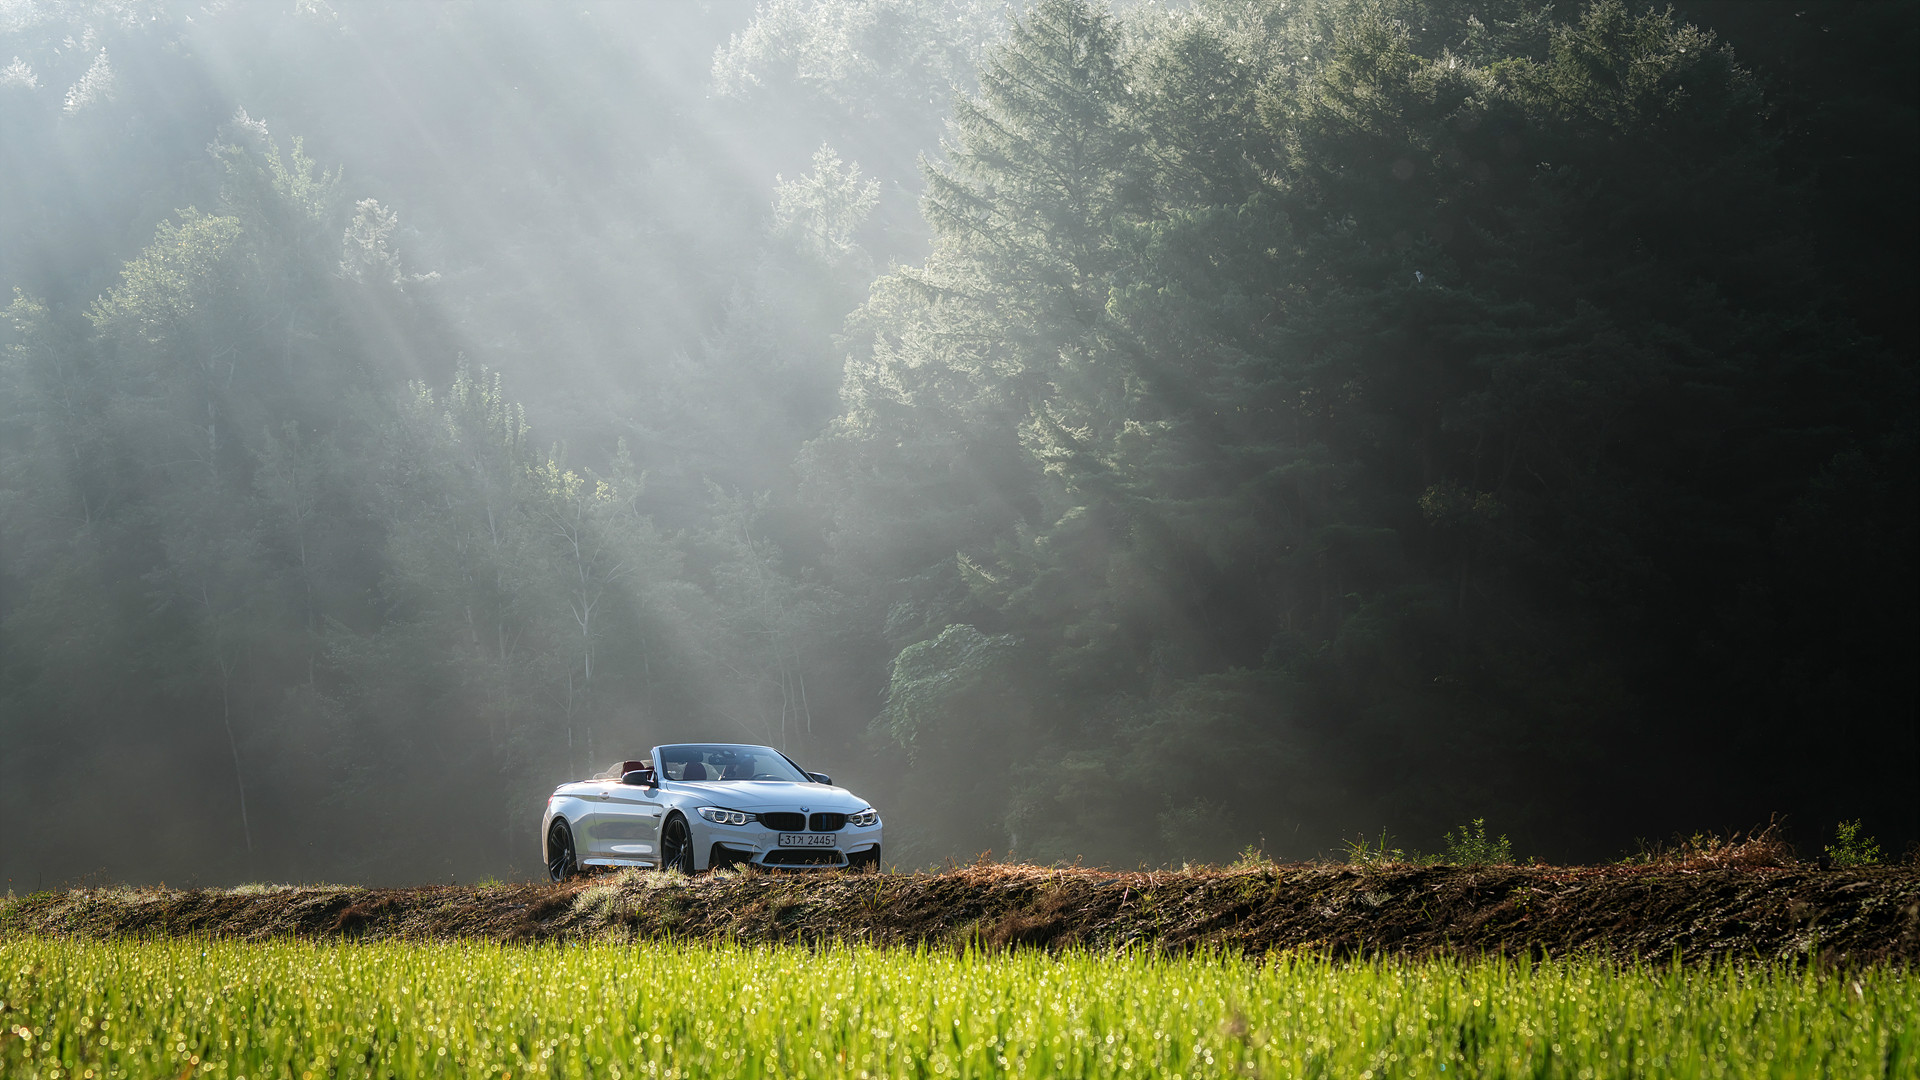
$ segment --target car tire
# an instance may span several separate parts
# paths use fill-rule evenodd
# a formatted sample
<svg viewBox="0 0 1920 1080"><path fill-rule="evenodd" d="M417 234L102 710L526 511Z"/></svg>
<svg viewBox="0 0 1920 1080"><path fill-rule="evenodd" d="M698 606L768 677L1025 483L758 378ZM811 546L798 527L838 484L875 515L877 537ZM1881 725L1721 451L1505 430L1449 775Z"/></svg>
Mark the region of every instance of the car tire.
<svg viewBox="0 0 1920 1080"><path fill-rule="evenodd" d="M580 871L576 850L570 827L564 818L556 818L549 827L546 846L546 863L550 881L560 883L578 875Z"/></svg>
<svg viewBox="0 0 1920 1080"><path fill-rule="evenodd" d="M695 873L696 861L690 829L685 819L677 813L667 818L662 827L660 848L662 869L678 869L689 876Z"/></svg>
<svg viewBox="0 0 1920 1080"><path fill-rule="evenodd" d="M878 846L856 853L849 857L846 869L851 872L859 872L864 871L879 872L881 868L881 848Z"/></svg>

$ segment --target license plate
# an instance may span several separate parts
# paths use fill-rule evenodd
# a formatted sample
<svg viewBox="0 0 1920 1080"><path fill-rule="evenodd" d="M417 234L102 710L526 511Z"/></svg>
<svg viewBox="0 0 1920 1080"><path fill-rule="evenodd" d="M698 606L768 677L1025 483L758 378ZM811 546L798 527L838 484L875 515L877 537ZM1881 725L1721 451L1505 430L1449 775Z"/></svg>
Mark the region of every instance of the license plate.
<svg viewBox="0 0 1920 1080"><path fill-rule="evenodd" d="M835 843L835 837L829 834L791 833L781 833L778 837L779 846L786 847L819 847L832 848Z"/></svg>

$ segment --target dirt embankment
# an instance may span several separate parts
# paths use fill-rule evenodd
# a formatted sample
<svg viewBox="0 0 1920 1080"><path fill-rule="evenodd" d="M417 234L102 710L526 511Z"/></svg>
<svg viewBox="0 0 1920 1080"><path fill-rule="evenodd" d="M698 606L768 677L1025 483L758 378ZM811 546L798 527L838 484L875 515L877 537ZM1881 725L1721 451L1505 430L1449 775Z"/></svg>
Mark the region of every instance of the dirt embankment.
<svg viewBox="0 0 1920 1080"><path fill-rule="evenodd" d="M986 864L937 874L713 875L697 879L636 871L556 885L440 886L405 889L299 886L227 890L97 889L0 900L0 934L356 937L373 939L626 940L640 937L822 944L838 941L899 945L1194 949L1321 949L1343 957L1395 954L1606 955L1622 960L1810 959L1840 964L1920 961L1920 868L1742 868L1354 867L1307 864L1258 868L1128 873Z"/></svg>

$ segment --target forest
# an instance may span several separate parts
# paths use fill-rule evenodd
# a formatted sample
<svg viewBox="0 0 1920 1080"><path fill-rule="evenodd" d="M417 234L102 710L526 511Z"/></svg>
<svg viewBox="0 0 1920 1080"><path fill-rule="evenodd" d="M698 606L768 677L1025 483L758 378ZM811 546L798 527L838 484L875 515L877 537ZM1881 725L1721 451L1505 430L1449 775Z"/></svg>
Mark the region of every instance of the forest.
<svg viewBox="0 0 1920 1080"><path fill-rule="evenodd" d="M1123 867L1315 856L1360 835L1431 850L1451 827L1482 818L1529 856L1606 860L1663 838L1777 822L1808 853L1853 819L1897 854L1920 837L1914 321L1917 3L1707 0L803 0L622 4L0 0L0 552L0 887L26 891L84 880L222 884L274 880L418 884L538 874L540 806L552 786L678 738L768 743L874 799L900 867L992 858Z"/></svg>

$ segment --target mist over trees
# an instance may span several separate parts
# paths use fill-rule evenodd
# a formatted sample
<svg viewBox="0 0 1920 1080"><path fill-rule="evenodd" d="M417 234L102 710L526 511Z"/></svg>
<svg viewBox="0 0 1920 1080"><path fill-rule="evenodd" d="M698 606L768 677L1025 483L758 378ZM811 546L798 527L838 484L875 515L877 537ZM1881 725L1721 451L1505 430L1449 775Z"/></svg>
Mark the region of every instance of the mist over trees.
<svg viewBox="0 0 1920 1080"><path fill-rule="evenodd" d="M131 880L426 880L531 872L540 804L553 785L678 737L769 742L876 800L904 865L978 854L1123 864L1315 853L1383 827L1416 846L1479 816L1545 857L1610 857L1640 838L1786 818L1805 846L1854 817L1897 849L1916 837L1914 337L1896 261L1912 236L1914 6L1417 0L1000 5L970 0L773 0L703 5L0 4L0 280L9 291L0 398L0 876L25 889L95 874Z"/></svg>

